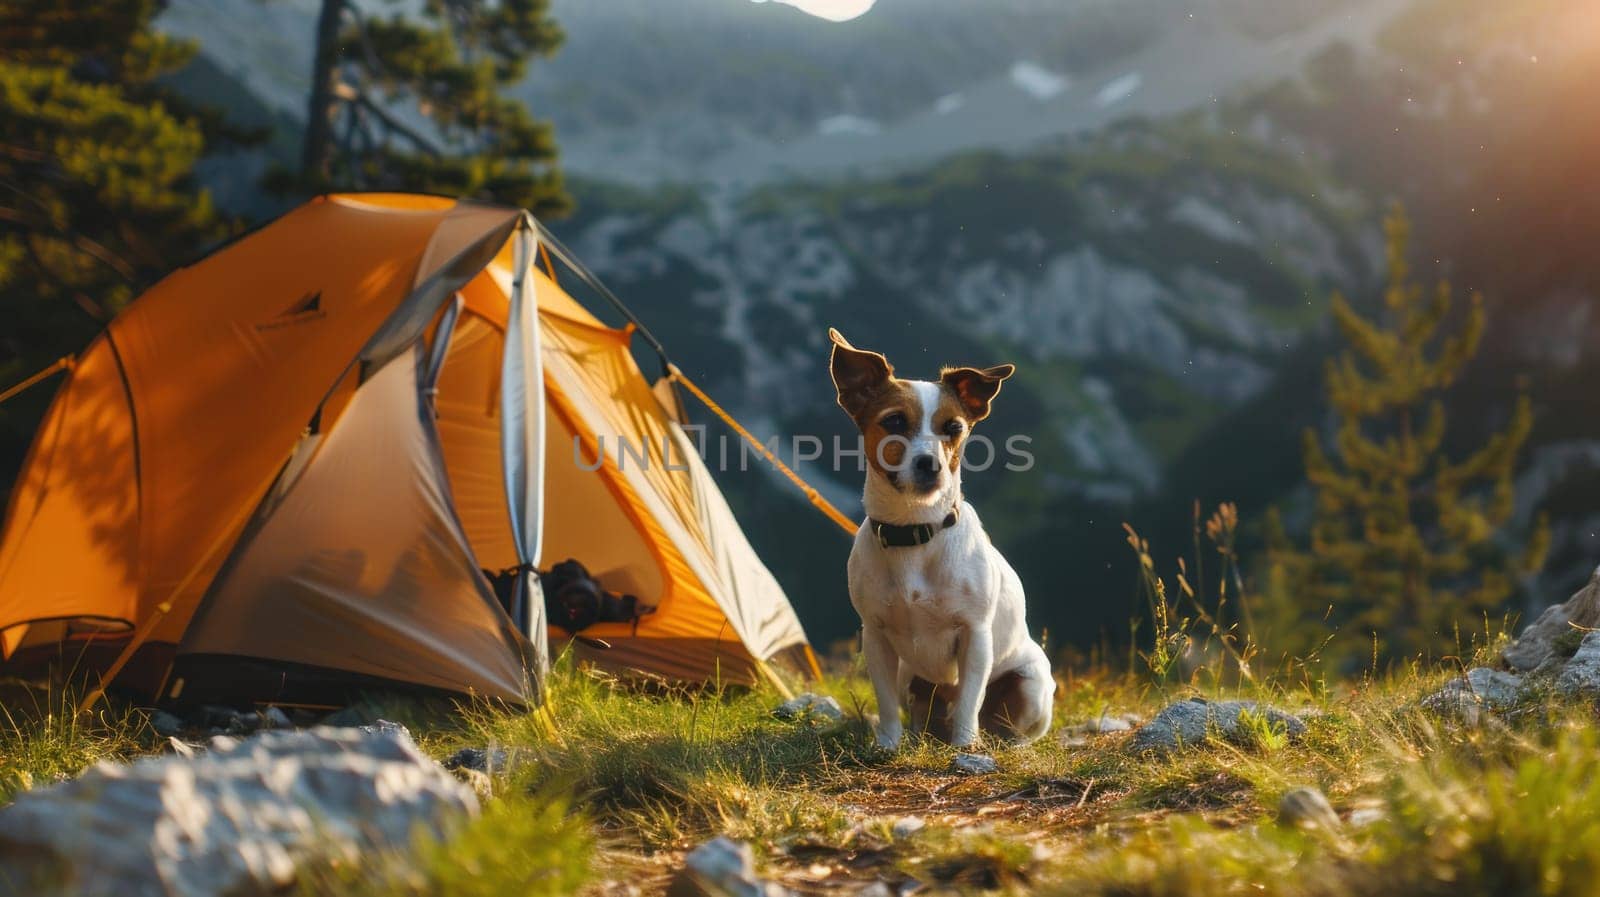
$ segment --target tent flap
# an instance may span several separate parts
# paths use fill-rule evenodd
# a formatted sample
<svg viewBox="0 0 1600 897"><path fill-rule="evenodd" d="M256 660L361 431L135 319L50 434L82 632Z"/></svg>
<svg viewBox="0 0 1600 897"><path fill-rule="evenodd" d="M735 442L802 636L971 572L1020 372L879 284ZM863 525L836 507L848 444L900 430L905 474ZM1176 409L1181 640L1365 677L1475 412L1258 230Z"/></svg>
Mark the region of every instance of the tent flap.
<svg viewBox="0 0 1600 897"><path fill-rule="evenodd" d="M388 363L364 384L283 499L247 534L205 598L180 646L179 654L234 655L272 659L436 688L520 701L525 688L518 641L478 569L449 504L448 487L428 408L420 396L421 344Z"/></svg>

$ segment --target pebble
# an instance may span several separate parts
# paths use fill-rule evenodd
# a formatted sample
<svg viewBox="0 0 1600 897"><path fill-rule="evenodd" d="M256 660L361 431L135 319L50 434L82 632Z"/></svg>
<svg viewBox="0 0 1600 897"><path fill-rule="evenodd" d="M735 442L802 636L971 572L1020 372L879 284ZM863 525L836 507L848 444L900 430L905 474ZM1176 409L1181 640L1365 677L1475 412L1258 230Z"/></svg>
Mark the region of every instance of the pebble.
<svg viewBox="0 0 1600 897"><path fill-rule="evenodd" d="M951 771L967 775L980 775L996 773L999 769L998 763L991 757L986 755L970 753L958 753L951 764Z"/></svg>
<svg viewBox="0 0 1600 897"><path fill-rule="evenodd" d="M924 828L926 824L922 818L917 816L904 816L895 820L891 828L891 833L895 839L904 839Z"/></svg>
<svg viewBox="0 0 1600 897"><path fill-rule="evenodd" d="M1291 789L1281 797L1278 807L1278 822L1282 826L1310 831L1315 830L1337 832L1341 825L1339 818L1324 794L1316 787L1304 786Z"/></svg>
<svg viewBox="0 0 1600 897"><path fill-rule="evenodd" d="M667 890L668 897L788 897L790 892L781 886L761 879L756 875L753 851L748 844L720 836L697 847L685 856L684 863L672 880Z"/></svg>
<svg viewBox="0 0 1600 897"><path fill-rule="evenodd" d="M844 715L842 708L835 698L808 692L797 696L779 705L773 712L774 717L784 720L795 720L811 718L835 722L841 721Z"/></svg>

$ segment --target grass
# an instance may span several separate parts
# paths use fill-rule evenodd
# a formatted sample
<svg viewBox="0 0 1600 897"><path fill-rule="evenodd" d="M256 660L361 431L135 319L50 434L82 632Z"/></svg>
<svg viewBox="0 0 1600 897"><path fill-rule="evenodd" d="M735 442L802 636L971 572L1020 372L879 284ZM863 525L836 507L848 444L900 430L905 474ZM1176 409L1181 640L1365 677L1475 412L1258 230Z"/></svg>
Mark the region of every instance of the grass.
<svg viewBox="0 0 1600 897"><path fill-rule="evenodd" d="M1061 730L1108 713L1150 714L1193 691L1186 685L1104 673L1067 676L1058 692L1057 732L1026 748L989 745L1002 772L973 778L950 774L951 748L915 739L894 756L871 747L868 688L856 673L822 683L847 709L844 722L780 721L770 715L778 697L768 692L643 689L563 666L552 679L553 733L534 716L472 706L449 715L414 713L419 744L440 758L465 745L508 750L510 760L491 777L484 813L441 843L420 842L405 852L412 860L316 870L305 876L305 893L378 895L619 893L630 887L661 893L688 849L720 833L752 843L764 876L810 892L882 880L981 891L1108 895L1561 895L1594 893L1600 865L1600 740L1591 706L1541 700L1509 723L1470 727L1435 716L1416 704L1450 672L1413 668L1324 690L1248 683L1228 692L1305 714L1306 735L1293 740L1258 717L1241 744L1212 741L1172 755L1132 754L1126 733L1072 735ZM138 710L108 711L91 719L13 709L0 732L0 776L8 793L47 784L102 757L127 758L159 748ZM1274 822L1278 798L1301 784L1321 788L1342 816L1375 819L1331 833L1285 828Z"/></svg>
<svg viewBox="0 0 1600 897"><path fill-rule="evenodd" d="M125 760L154 750L162 740L150 728L143 712L124 706L105 707L91 714L77 714L77 694L69 690L39 690L0 682L0 806L10 801L16 793L76 776L91 765L102 760Z"/></svg>
<svg viewBox="0 0 1600 897"><path fill-rule="evenodd" d="M576 892L589 878L595 839L582 812L574 813L565 795L520 793L504 795L485 802L481 816L459 827L446 841L421 838L410 849L375 861L368 856L357 866L333 866L313 869L303 876L300 891L307 895L347 895L351 897L425 897L442 894L457 897L553 897Z"/></svg>

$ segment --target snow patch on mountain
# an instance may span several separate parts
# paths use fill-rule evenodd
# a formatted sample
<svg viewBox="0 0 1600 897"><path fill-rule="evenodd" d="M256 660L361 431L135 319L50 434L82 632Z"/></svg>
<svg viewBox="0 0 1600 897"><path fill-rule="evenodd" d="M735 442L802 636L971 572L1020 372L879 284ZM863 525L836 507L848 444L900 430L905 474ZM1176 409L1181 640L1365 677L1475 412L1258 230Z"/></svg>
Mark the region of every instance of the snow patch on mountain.
<svg viewBox="0 0 1600 897"><path fill-rule="evenodd" d="M1009 74L1011 81L1016 87L1036 100L1045 101L1052 99L1069 89L1071 81L1064 76L1057 74L1029 61L1019 61L1012 65Z"/></svg>
<svg viewBox="0 0 1600 897"><path fill-rule="evenodd" d="M1139 90L1143 83L1143 75L1138 72L1132 72L1116 78L1106 83L1095 95L1095 104L1102 108L1109 107L1126 100Z"/></svg>
<svg viewBox="0 0 1600 897"><path fill-rule="evenodd" d="M817 126L818 133L827 136L871 136L882 132L882 126L877 122L867 118L848 114L839 114L822 119Z"/></svg>

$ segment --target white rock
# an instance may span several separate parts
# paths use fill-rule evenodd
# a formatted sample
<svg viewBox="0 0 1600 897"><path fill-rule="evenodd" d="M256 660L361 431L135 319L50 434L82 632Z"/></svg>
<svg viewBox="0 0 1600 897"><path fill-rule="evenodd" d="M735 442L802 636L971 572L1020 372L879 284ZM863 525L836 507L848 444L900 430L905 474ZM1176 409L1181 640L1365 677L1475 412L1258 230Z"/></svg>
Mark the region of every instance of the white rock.
<svg viewBox="0 0 1600 897"><path fill-rule="evenodd" d="M1372 825L1382 821L1387 818L1387 812L1381 807L1375 806L1357 807L1351 810L1348 821L1350 826L1354 828L1360 828Z"/></svg>
<svg viewBox="0 0 1600 897"><path fill-rule="evenodd" d="M32 895L90 897L245 897L280 893L295 886L296 868L311 860L352 860L380 848L406 853L418 830L442 836L453 820L476 814L480 805L470 788L451 777L401 733L322 728L306 731L268 732L245 741L216 737L206 752L193 757L170 755L144 759L131 764L100 763L75 780L24 793L0 813L0 856L6 857L9 882L33 881Z"/></svg>
<svg viewBox="0 0 1600 897"><path fill-rule="evenodd" d="M1479 667L1468 671L1467 675L1449 681L1437 692L1423 699L1422 705L1437 712L1458 718L1470 724L1476 723L1482 710L1498 711L1507 709L1517 704L1523 688L1522 676L1485 667Z"/></svg>
<svg viewBox="0 0 1600 897"><path fill-rule="evenodd" d="M1107 712L1096 718L1068 727L1065 731L1075 735L1102 734L1131 731L1137 723L1137 719L1128 716L1112 715Z"/></svg>
<svg viewBox="0 0 1600 897"><path fill-rule="evenodd" d="M1196 747L1205 743L1208 737L1216 735L1230 741L1238 741L1246 737L1246 729L1243 724L1246 714L1257 717L1292 740L1306 733L1304 722L1291 714L1253 701L1234 700L1215 702L1194 698L1169 705L1136 732L1128 747L1135 752L1176 750Z"/></svg>
<svg viewBox="0 0 1600 897"><path fill-rule="evenodd" d="M1281 797L1278 809L1278 820L1281 825L1308 831L1320 830L1330 832L1338 831L1341 824L1339 818L1324 794L1315 787L1304 786L1291 789Z"/></svg>
<svg viewBox="0 0 1600 897"><path fill-rule="evenodd" d="M785 897L790 893L779 885L761 880L755 872L753 851L747 844L720 836L697 847L685 857L684 865L673 879L667 891L669 897Z"/></svg>
<svg viewBox="0 0 1600 897"><path fill-rule="evenodd" d="M895 820L890 831L896 840L908 837L925 827L926 823L920 816L905 816Z"/></svg>
<svg viewBox="0 0 1600 897"><path fill-rule="evenodd" d="M1534 670L1547 662L1559 657L1561 643L1572 636L1575 629L1593 629L1600 625L1600 568L1597 568L1588 583L1565 602L1548 608L1518 636L1516 640L1503 652L1503 657L1509 666L1518 671Z"/></svg>
<svg viewBox="0 0 1600 897"><path fill-rule="evenodd" d="M986 755L969 753L960 753L953 759L951 769L955 772L968 775L991 774L997 772L999 768L997 763L993 758Z"/></svg>
<svg viewBox="0 0 1600 897"><path fill-rule="evenodd" d="M835 722L843 720L843 710L835 698L808 692L786 701L773 711L775 717L786 720L802 719L810 717Z"/></svg>
<svg viewBox="0 0 1600 897"><path fill-rule="evenodd" d="M1600 632L1591 632L1583 637L1576 652L1568 661L1555 681L1557 690L1568 695L1600 696Z"/></svg>

